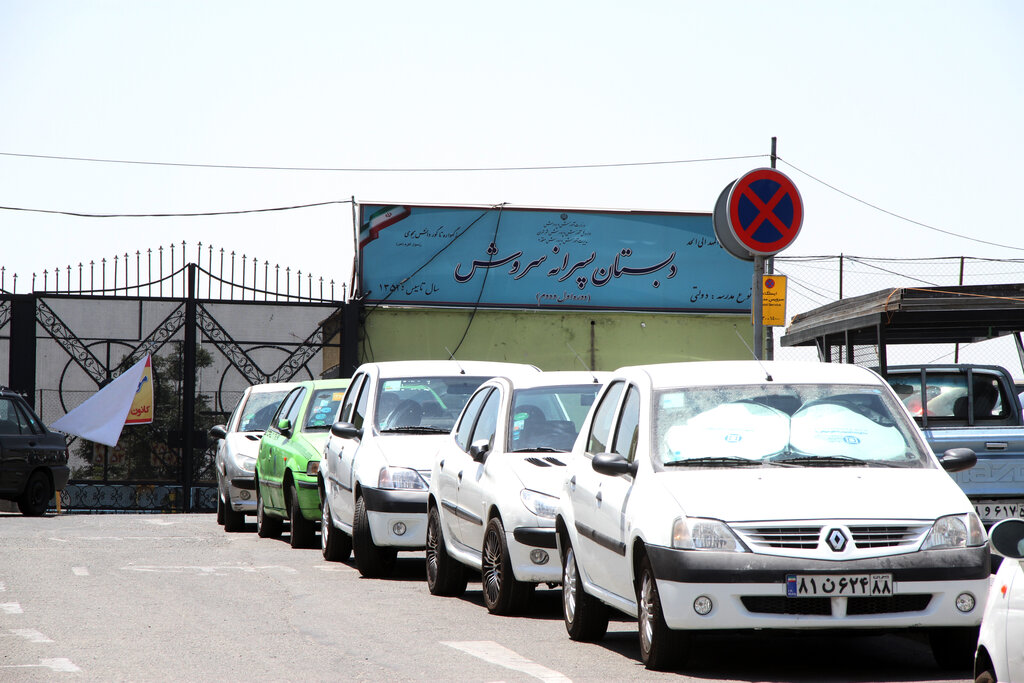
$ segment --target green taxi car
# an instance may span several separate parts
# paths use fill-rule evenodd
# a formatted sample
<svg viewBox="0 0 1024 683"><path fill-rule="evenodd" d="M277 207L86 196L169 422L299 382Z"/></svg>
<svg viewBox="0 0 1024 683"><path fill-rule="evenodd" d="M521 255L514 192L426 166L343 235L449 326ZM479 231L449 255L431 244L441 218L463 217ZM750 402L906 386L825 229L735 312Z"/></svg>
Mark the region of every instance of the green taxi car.
<svg viewBox="0 0 1024 683"><path fill-rule="evenodd" d="M291 544L293 548L315 546L317 524L321 518L320 503L317 479L321 455L349 383L348 379L298 381L281 403L268 428L261 438L255 471L257 532L260 537L275 538L280 536L286 519L290 521Z"/></svg>

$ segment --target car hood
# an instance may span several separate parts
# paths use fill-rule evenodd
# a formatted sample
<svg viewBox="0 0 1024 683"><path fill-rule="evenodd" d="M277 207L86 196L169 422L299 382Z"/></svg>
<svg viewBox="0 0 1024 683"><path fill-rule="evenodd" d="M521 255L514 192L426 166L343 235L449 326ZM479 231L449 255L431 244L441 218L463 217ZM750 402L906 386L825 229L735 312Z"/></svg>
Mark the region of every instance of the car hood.
<svg viewBox="0 0 1024 683"><path fill-rule="evenodd" d="M559 497L565 477L568 454L562 453L509 453L499 457L508 458L510 468L519 479L523 487L555 497Z"/></svg>
<svg viewBox="0 0 1024 683"><path fill-rule="evenodd" d="M253 459L257 459L262 432L233 432L228 434L225 438L227 450L236 456L243 456Z"/></svg>
<svg viewBox="0 0 1024 683"><path fill-rule="evenodd" d="M450 434L416 434L387 433L374 435L374 443L382 455L386 464L390 466L411 468L420 471L430 471L433 465L435 456L447 439L451 439Z"/></svg>
<svg viewBox="0 0 1024 683"><path fill-rule="evenodd" d="M850 468L780 468L670 470L656 474L655 478L679 504L687 516L716 518L729 522L811 519L934 519L943 515L963 513L973 509L964 493L943 469Z"/></svg>

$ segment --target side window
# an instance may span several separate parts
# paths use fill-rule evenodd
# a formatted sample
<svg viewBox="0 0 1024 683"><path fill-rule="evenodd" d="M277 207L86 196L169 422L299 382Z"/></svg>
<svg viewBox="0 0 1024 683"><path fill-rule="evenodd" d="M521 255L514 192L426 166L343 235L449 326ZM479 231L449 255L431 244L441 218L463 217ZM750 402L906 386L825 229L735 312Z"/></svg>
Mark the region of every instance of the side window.
<svg viewBox="0 0 1024 683"><path fill-rule="evenodd" d="M17 420L21 434L37 434L42 433L37 420L32 414L24 405L15 405Z"/></svg>
<svg viewBox="0 0 1024 683"><path fill-rule="evenodd" d="M286 412L282 412L282 416L291 422L293 429L298 428L299 422L299 413L303 399L307 390L303 387L296 392L295 398L291 404L288 407Z"/></svg>
<svg viewBox="0 0 1024 683"><path fill-rule="evenodd" d="M355 428L362 429L367 411L368 402L371 390L371 380L365 379L362 383L352 416L351 421Z"/></svg>
<svg viewBox="0 0 1024 683"><path fill-rule="evenodd" d="M17 412L13 401L8 398L0 398L0 434L11 435L20 433L17 418Z"/></svg>
<svg viewBox="0 0 1024 683"><path fill-rule="evenodd" d="M980 372L974 372L972 377L973 397L973 416L975 420L996 420L1004 418L1009 414L1008 401L1002 389L1002 385L996 376Z"/></svg>
<svg viewBox="0 0 1024 683"><path fill-rule="evenodd" d="M588 440L587 453L596 454L608 451L608 446L610 442L611 430L619 398L624 388L624 382L618 381L609 386L596 410Z"/></svg>
<svg viewBox="0 0 1024 683"><path fill-rule="evenodd" d="M344 400L338 419L343 422L352 422L352 412L362 384L365 376L360 374L353 378Z"/></svg>
<svg viewBox="0 0 1024 683"><path fill-rule="evenodd" d="M500 401L500 392L496 391L492 391L488 396L481 410L471 439L470 444L485 438L493 449L499 409Z"/></svg>
<svg viewBox="0 0 1024 683"><path fill-rule="evenodd" d="M476 419L483 405L491 390L487 389L476 393L470 400L462 415L462 418L457 426L455 435L456 441L463 450L468 452L471 441L470 439Z"/></svg>
<svg viewBox="0 0 1024 683"><path fill-rule="evenodd" d="M612 452L625 456L628 461L632 461L635 456L639 432L640 402L640 394L635 386L630 386L627 392Z"/></svg>

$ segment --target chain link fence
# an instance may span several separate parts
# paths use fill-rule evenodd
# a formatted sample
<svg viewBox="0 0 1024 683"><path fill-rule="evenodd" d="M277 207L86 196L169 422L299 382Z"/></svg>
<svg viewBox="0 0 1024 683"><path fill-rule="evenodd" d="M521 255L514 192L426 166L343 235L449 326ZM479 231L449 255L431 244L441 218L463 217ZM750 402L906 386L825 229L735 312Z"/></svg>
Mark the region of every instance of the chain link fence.
<svg viewBox="0 0 1024 683"><path fill-rule="evenodd" d="M989 259L966 257L914 258L870 258L840 255L778 257L774 258L774 273L787 276L787 319L832 302L886 289L901 288L1017 283L1024 282L1024 259ZM1000 365L1007 368L1019 383L1024 382L1024 371L1011 336L968 344L890 345L887 350L888 365L927 363L965 363ZM782 347L778 341L785 333L785 328L774 328L774 357L779 360L814 360L817 356L813 347ZM877 347L859 346L853 351L857 364L871 366L878 364Z"/></svg>

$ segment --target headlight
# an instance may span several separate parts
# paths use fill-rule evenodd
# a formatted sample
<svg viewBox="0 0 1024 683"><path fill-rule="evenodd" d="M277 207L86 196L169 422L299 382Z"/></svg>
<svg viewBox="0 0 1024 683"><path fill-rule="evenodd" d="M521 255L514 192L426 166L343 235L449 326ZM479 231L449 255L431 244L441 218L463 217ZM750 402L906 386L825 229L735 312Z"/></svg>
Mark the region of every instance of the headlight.
<svg viewBox="0 0 1024 683"><path fill-rule="evenodd" d="M921 546L921 550L957 548L982 546L986 541L986 536L982 522L975 512L971 512L967 514L945 516L936 520Z"/></svg>
<svg viewBox="0 0 1024 683"><path fill-rule="evenodd" d="M408 468L390 467L386 467L381 469L378 482L378 487L384 489L407 489L424 490L428 488L426 481L420 475L417 471Z"/></svg>
<svg viewBox="0 0 1024 683"><path fill-rule="evenodd" d="M307 462L306 474L310 476L314 476L318 474L320 466L320 460L311 460Z"/></svg>
<svg viewBox="0 0 1024 683"><path fill-rule="evenodd" d="M747 552L746 548L724 522L715 519L693 518L680 518L673 523L672 547L681 549L694 550L709 550L723 552Z"/></svg>
<svg viewBox="0 0 1024 683"><path fill-rule="evenodd" d="M241 455L235 458L235 464L242 470L249 473L255 472L256 460L257 459L242 455Z"/></svg>
<svg viewBox="0 0 1024 683"><path fill-rule="evenodd" d="M544 518L555 519L559 498L528 489L521 490L521 498L526 508L535 514Z"/></svg>

